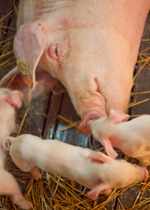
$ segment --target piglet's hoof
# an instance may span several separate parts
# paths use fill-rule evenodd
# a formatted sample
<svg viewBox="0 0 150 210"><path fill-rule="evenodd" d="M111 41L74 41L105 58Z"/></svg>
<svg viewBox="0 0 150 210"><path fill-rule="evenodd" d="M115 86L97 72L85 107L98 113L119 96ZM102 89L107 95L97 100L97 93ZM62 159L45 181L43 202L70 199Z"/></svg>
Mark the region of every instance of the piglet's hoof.
<svg viewBox="0 0 150 210"><path fill-rule="evenodd" d="M42 174L41 176L40 172L35 176L32 177L37 181L41 180L42 178Z"/></svg>
<svg viewBox="0 0 150 210"><path fill-rule="evenodd" d="M30 171L31 174L33 178L37 181L43 178L42 177L42 176L38 169L35 167L33 167Z"/></svg>
<svg viewBox="0 0 150 210"><path fill-rule="evenodd" d="M22 209L29 210L34 206L29 202L25 201L27 202L21 205L19 205Z"/></svg>

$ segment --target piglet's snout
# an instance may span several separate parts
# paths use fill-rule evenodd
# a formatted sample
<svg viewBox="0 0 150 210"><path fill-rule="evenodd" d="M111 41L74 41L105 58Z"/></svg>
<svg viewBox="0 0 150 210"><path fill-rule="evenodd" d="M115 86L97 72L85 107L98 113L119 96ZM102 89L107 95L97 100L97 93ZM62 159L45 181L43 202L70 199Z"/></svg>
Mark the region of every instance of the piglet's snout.
<svg viewBox="0 0 150 210"><path fill-rule="evenodd" d="M143 181L146 181L148 177L149 174L147 169L144 167L143 166L143 171L144 177Z"/></svg>
<svg viewBox="0 0 150 210"><path fill-rule="evenodd" d="M93 120L98 119L102 117L100 113L96 111L92 111L86 115L81 123L80 122L79 128L79 132L82 133L86 134L91 135L92 133L90 129L90 125Z"/></svg>

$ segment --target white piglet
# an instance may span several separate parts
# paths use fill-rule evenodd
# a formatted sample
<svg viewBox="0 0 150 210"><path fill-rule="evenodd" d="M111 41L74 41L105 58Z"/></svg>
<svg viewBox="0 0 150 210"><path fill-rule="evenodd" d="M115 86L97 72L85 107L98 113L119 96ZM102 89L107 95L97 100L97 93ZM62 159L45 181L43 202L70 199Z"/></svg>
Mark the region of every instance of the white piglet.
<svg viewBox="0 0 150 210"><path fill-rule="evenodd" d="M130 116L126 114L119 110L111 110L109 116L110 117L105 117L89 122L89 126L92 132L94 137L99 141L100 141L105 148L107 153L110 157L114 158L118 155L117 154L113 148L114 147L118 148L125 153L125 154L134 158L136 158L140 161L140 165L145 167L149 165L150 165L150 116L146 115L141 116L129 121L127 121L129 117Z"/></svg>
<svg viewBox="0 0 150 210"><path fill-rule="evenodd" d="M76 146L70 145L66 143L55 140L43 140L36 136L28 134L24 134L17 137L18 138L9 137L5 137L2 142L2 147L6 150L10 150L10 154L13 160L18 167L24 171L30 171L30 172L36 180L42 177L38 170L35 166L37 166L43 170L59 175L66 177L79 183L92 190L87 193L91 199L96 199L99 194L110 194L113 188L121 188L147 179L148 175L147 169L136 165L133 165L124 160L115 160L108 156L100 152L95 152L89 149ZM9 144L5 144L8 140Z"/></svg>
<svg viewBox="0 0 150 210"><path fill-rule="evenodd" d="M22 99L23 95L22 92L16 90L14 91L10 91L9 89L5 88L1 88L0 91L0 143L4 137L9 135L18 130L15 129L17 129L15 121L16 108L20 108L22 104L21 97ZM30 209L31 205L25 199L22 194L19 186L16 180L13 175L5 170L5 163L7 158L7 154L0 146L0 195L7 195L11 196L13 202L18 205L23 209Z"/></svg>

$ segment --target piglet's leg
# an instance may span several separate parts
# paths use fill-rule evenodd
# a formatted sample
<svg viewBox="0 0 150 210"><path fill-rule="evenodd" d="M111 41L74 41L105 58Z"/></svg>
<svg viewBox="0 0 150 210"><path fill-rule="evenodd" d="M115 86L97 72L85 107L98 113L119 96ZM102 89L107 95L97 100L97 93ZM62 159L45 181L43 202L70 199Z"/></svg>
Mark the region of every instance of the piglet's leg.
<svg viewBox="0 0 150 210"><path fill-rule="evenodd" d="M40 180L42 177L42 176L39 171L36 167L33 167L30 171L31 174L36 181Z"/></svg>
<svg viewBox="0 0 150 210"><path fill-rule="evenodd" d="M3 169L1 169L0 172L0 195L7 195L11 196L13 202L18 205L23 209L30 209L32 205L27 201L25 199L22 194L19 186L17 182L13 176L13 175L9 173Z"/></svg>
<svg viewBox="0 0 150 210"><path fill-rule="evenodd" d="M114 149L113 148L111 141L107 138L105 138L105 140L104 138L102 142L104 143L102 143L105 149L107 154L112 158L115 159L118 155Z"/></svg>
<svg viewBox="0 0 150 210"><path fill-rule="evenodd" d="M16 204L22 209L28 209L26 210L31 209L32 205L32 204L25 200L25 198L19 194L18 196L18 194L14 194L12 197L12 201Z"/></svg>

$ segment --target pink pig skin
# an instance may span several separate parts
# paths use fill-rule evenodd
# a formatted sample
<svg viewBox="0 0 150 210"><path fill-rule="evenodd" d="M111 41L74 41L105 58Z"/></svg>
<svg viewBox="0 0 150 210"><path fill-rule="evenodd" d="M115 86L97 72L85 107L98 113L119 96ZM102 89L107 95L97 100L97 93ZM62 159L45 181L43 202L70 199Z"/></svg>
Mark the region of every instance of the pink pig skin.
<svg viewBox="0 0 150 210"><path fill-rule="evenodd" d="M10 135L11 133L16 131L15 114L16 114L15 109L15 108L19 108L22 106L22 102L21 100L23 97L23 93L17 90L11 91L9 89L5 88L0 88L0 137L4 137Z"/></svg>
<svg viewBox="0 0 150 210"><path fill-rule="evenodd" d="M105 148L108 155L114 158L118 155L117 154L114 150L112 146L118 148L123 151L126 155L139 159L141 167L142 166L146 166L150 165L150 116L147 115L139 117L127 122L125 122L129 117L129 115L123 113L122 111L118 110L110 110L110 112L109 117L104 117L100 119L89 122L90 127L94 137L99 141L100 141Z"/></svg>
<svg viewBox="0 0 150 210"><path fill-rule="evenodd" d="M116 109L126 111L131 89L133 84L133 72L137 57L141 39L147 15L150 8L150 0L92 0L84 0L80 1L68 0L29 0L31 1L20 0L18 23L17 22L18 30L14 42L14 50L16 58L28 63L30 68L30 73L33 78L33 91L35 88L35 83L36 77L35 73L37 66L45 70L53 77L59 80L66 88L71 98L73 104L82 121L79 127L79 131L86 134L91 134L91 130L87 126L88 121L92 119L97 119L108 115L110 109ZM7 75L2 82L8 79Z"/></svg>
<svg viewBox="0 0 150 210"><path fill-rule="evenodd" d="M4 138L2 142L2 147L6 150L10 150L10 154L13 160L18 167L24 171L30 171L33 176L36 180L42 177L41 176L38 170L35 166L37 166L43 170L59 175L63 176L76 181L88 188L92 189L88 194L91 199L96 199L99 194L105 194L107 195L111 193L112 188L121 188L126 186L130 184L136 183L147 179L148 175L147 169L129 163L124 160L115 160L100 152L95 152L89 149L79 147L70 145L56 140L43 140L38 137L27 134L25 134L17 137L18 138L8 137ZM9 146L5 146L7 141L9 142Z"/></svg>
<svg viewBox="0 0 150 210"><path fill-rule="evenodd" d="M22 104L21 97L22 99L23 95L20 91L10 91L9 89L5 88L1 88L0 91L0 142L1 144L3 138L6 136L10 135L11 133L16 132L15 113L15 107L20 108ZM31 205L25 199L22 195L20 188L17 182L11 173L8 173L5 169L5 163L7 158L7 154L3 151L1 147L0 148L0 195L7 195L11 196L13 202L18 205L23 209L30 209Z"/></svg>

